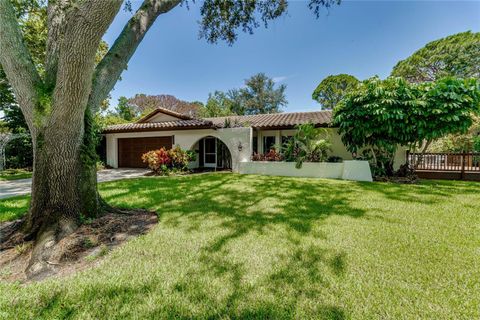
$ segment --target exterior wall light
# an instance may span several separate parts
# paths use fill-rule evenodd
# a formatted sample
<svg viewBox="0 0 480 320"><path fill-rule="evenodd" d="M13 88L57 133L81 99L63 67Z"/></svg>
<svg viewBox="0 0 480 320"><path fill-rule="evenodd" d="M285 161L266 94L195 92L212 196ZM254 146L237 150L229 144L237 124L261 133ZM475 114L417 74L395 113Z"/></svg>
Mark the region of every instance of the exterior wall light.
<svg viewBox="0 0 480 320"><path fill-rule="evenodd" d="M243 149L242 143L240 142L239 142L238 146L238 150L240 153Z"/></svg>

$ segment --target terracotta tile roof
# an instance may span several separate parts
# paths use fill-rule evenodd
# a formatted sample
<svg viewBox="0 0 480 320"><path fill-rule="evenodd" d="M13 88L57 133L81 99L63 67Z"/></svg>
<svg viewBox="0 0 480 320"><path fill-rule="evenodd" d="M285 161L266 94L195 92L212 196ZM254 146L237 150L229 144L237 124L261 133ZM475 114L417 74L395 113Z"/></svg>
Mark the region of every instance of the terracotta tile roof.
<svg viewBox="0 0 480 320"><path fill-rule="evenodd" d="M309 123L307 122L313 123L318 126L327 126L332 121L332 112L325 110L326 111L304 112L282 113L239 116L235 116L211 118L204 119L210 121L217 127L223 127L227 119L229 120L232 126L249 126L260 129L265 128L282 128L293 127L300 124Z"/></svg>
<svg viewBox="0 0 480 320"><path fill-rule="evenodd" d="M237 116L222 117L199 119L189 119L189 118L172 121L160 122L144 122L159 112L158 111L143 118L136 123L131 123L108 126L103 133L146 131L174 130L212 128L221 128L225 126L226 120L230 121L231 127L247 127L249 126L260 129L293 128L297 125L305 123L313 123L318 126L328 126L331 122L333 112L325 110L326 111L284 113L255 115Z"/></svg>
<svg viewBox="0 0 480 320"><path fill-rule="evenodd" d="M166 114L180 119L187 120L192 120L193 118L186 114L184 114L168 109L160 107L157 107L157 108L148 114L137 121L138 123L142 123L146 122L151 118L157 114L160 113Z"/></svg>
<svg viewBox="0 0 480 320"><path fill-rule="evenodd" d="M106 133L130 132L143 131L155 131L170 130L193 129L213 128L213 123L209 121L203 120L191 119L193 120L179 120L162 122L142 123L128 123L108 126L103 132Z"/></svg>

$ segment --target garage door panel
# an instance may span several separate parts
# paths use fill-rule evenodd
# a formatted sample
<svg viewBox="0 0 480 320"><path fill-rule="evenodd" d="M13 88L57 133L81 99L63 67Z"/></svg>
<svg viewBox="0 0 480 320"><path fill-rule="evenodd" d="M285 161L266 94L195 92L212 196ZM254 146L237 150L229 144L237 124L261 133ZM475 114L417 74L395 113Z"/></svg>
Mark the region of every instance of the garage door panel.
<svg viewBox="0 0 480 320"><path fill-rule="evenodd" d="M172 148L173 136L169 136L167 137L158 137L136 138L124 138L118 139L118 157L119 167L141 168L145 168L146 164L142 162L141 157L145 153L149 151L159 149L163 147L167 149Z"/></svg>

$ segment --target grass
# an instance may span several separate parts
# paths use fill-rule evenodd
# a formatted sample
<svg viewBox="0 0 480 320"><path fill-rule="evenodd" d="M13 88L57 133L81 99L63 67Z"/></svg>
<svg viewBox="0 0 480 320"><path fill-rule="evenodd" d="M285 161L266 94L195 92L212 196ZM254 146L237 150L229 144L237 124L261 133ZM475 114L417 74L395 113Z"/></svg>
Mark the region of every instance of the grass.
<svg viewBox="0 0 480 320"><path fill-rule="evenodd" d="M457 182L430 182L419 185L402 185L382 183L359 183L342 181L224 174L161 178L146 178L105 183L100 185L101 194L112 204L125 207L142 207L158 211L160 223L153 231L107 254L100 265L69 278L25 285L0 283L0 318L33 319L154 319L390 319L478 319L480 315L480 211L479 183ZM16 214L15 202L26 208L28 201L25 196L1 202L3 220Z"/></svg>
<svg viewBox="0 0 480 320"><path fill-rule="evenodd" d="M31 178L32 176L32 172L24 169L6 169L8 170L0 171L0 181L16 180L20 179L24 179Z"/></svg>
<svg viewBox="0 0 480 320"><path fill-rule="evenodd" d="M29 197L25 196L18 196L14 197L0 200L0 223L17 219L24 215L29 205Z"/></svg>

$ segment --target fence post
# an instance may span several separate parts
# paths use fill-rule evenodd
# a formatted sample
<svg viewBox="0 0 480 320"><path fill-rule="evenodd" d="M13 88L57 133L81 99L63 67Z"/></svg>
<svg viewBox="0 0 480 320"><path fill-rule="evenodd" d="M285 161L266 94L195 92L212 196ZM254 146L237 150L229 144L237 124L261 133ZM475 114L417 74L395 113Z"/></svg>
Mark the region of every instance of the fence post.
<svg viewBox="0 0 480 320"><path fill-rule="evenodd" d="M466 157L465 156L465 152L462 152L461 157L461 180L464 180L465 165L465 161Z"/></svg>

